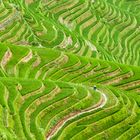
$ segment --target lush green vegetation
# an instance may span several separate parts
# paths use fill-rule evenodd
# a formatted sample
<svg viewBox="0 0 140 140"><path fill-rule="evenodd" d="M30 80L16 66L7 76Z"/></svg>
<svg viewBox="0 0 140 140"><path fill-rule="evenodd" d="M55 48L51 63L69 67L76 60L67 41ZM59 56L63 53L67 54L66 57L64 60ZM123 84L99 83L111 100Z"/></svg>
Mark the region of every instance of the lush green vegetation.
<svg viewBox="0 0 140 140"><path fill-rule="evenodd" d="M140 0L131 1L125 0L32 0L1 0L0 3L0 140L92 140L140 140L140 48Z"/></svg>

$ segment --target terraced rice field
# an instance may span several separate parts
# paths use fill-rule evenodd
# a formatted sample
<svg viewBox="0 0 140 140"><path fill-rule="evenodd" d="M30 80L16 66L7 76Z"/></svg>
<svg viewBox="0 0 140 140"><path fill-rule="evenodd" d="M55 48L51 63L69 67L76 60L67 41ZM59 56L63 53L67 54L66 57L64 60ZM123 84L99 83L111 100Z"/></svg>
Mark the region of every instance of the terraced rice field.
<svg viewBox="0 0 140 140"><path fill-rule="evenodd" d="M140 1L138 0L61 0L0 0L0 140L140 140L140 48Z"/></svg>

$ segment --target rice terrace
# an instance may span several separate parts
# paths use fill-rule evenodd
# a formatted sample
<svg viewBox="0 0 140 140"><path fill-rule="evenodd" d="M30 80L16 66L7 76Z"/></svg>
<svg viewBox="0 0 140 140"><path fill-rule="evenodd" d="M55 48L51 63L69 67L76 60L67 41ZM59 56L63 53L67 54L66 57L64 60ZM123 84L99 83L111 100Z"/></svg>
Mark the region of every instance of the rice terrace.
<svg viewBox="0 0 140 140"><path fill-rule="evenodd" d="M0 140L140 140L140 0L0 0Z"/></svg>

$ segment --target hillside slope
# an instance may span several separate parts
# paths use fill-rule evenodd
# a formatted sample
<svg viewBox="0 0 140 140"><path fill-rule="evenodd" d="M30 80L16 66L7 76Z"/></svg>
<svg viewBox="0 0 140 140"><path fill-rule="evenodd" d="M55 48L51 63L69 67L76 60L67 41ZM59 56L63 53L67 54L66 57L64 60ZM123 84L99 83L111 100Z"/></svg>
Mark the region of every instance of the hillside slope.
<svg viewBox="0 0 140 140"><path fill-rule="evenodd" d="M32 0L1 0L0 3L0 140L117 140L140 140L140 48L140 0L129 1L125 0Z"/></svg>

